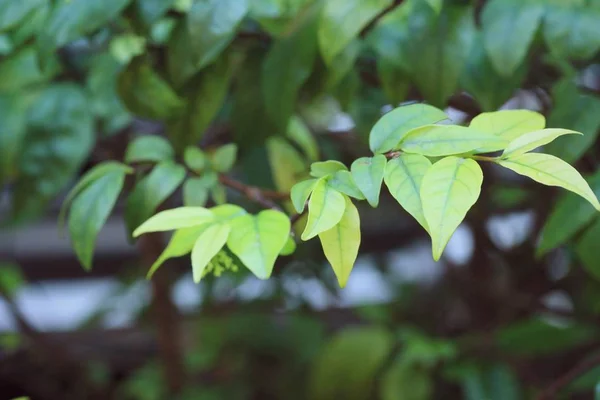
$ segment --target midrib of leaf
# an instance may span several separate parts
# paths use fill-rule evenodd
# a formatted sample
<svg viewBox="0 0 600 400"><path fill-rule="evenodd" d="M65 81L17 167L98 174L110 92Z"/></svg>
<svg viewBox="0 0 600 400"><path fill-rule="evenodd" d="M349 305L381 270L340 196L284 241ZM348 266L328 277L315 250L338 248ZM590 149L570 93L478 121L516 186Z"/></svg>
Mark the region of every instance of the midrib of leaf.
<svg viewBox="0 0 600 400"><path fill-rule="evenodd" d="M448 207L449 199L453 190L456 180L459 168L463 164L464 160L459 160L456 164L455 170L452 177L447 194L444 201L443 211L442 216L439 227L441 235L443 233L443 229L445 225L445 219L446 212ZM438 240L438 251L441 242Z"/></svg>
<svg viewBox="0 0 600 400"><path fill-rule="evenodd" d="M546 172L545 171L535 167L534 166L530 164L526 164L518 162L513 159L512 161L509 157L509 159L503 161L510 163L520 165L531 169L535 171L540 174L542 174L551 178L565 183L570 187L575 187L570 183L562 179L560 179L556 176Z"/></svg>
<svg viewBox="0 0 600 400"><path fill-rule="evenodd" d="M260 254L262 267L266 266L266 259L260 239L259 223L258 218L259 217L253 217L253 223L255 230L255 237L258 249Z"/></svg>
<svg viewBox="0 0 600 400"><path fill-rule="evenodd" d="M417 185L415 180L414 180L412 175L410 174L410 170L408 169L408 165L403 162L402 158L399 158L402 167L408 177L413 188L414 189L412 195L411 195L412 197L415 193L419 193L419 189Z"/></svg>

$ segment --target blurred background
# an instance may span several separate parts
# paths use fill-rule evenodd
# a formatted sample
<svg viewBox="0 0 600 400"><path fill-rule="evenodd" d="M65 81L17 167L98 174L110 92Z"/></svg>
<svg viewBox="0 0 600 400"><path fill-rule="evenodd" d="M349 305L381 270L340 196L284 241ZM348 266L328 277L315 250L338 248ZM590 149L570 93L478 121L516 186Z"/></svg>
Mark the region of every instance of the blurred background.
<svg viewBox="0 0 600 400"><path fill-rule="evenodd" d="M272 278L261 282L242 267L193 283L189 256L169 260L150 281L144 277L169 236L134 242L129 234L131 208L146 207L152 212L192 201L168 176L131 200L150 168L145 164L126 180L123 192L97 238L92 270L86 271L75 256L68 231L57 223L62 202L80 177L100 162L124 159L134 141L154 135L173 148L178 161L187 145L210 152L232 142L237 145L237 159L226 175L247 186L285 193L306 175L311 161L334 159L349 163L368 152L368 133L378 118L399 105L422 101L444 109L455 124L467 123L481 112L525 108L543 113L549 126L583 131L582 139L562 138L543 149L574 164L600 196L598 129L600 125L600 0L0 0L0 400L28 396L33 400L108 399L156 400L271 399L413 399L592 399L600 376L600 218L585 201L485 164L481 197L451 240L440 263L432 261L428 236L384 189L378 209L359 203L363 235L359 257L345 289L340 289L317 241L299 243L295 254L279 258ZM222 180L201 186L194 202L211 206L226 201L256 212L262 205Z"/></svg>

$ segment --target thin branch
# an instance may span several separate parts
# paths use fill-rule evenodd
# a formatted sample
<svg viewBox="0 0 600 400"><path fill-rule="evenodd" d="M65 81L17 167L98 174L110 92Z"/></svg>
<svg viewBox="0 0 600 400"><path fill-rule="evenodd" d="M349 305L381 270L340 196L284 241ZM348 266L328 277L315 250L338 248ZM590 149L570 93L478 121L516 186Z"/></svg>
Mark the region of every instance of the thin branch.
<svg viewBox="0 0 600 400"><path fill-rule="evenodd" d="M403 3L403 0L394 0L394 2L384 9L371 20L360 33L360 37L365 37L376 25L384 16L392 11Z"/></svg>
<svg viewBox="0 0 600 400"><path fill-rule="evenodd" d="M580 376L600 365L600 353L591 358L585 359L555 381L537 396L536 400L549 400L556 399L559 392Z"/></svg>
<svg viewBox="0 0 600 400"><path fill-rule="evenodd" d="M266 208L276 209L278 210L281 208L272 200L290 200L290 194L288 193L273 191L245 184L226 175L220 174L219 179L220 183L239 192L249 199L261 205Z"/></svg>

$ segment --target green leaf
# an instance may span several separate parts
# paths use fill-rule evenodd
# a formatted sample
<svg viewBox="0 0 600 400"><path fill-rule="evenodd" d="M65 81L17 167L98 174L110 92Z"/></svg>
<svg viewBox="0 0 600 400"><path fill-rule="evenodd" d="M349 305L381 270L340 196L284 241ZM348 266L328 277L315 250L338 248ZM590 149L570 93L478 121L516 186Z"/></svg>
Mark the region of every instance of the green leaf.
<svg viewBox="0 0 600 400"><path fill-rule="evenodd" d="M37 8L43 6L45 0L16 1L10 0L0 0L0 31L6 31L12 28L16 27L20 24L24 23L24 19L32 13Z"/></svg>
<svg viewBox="0 0 600 400"><path fill-rule="evenodd" d="M408 22L414 7L414 1L403 1L400 5L384 15L375 25L367 36L366 41L369 46L373 48L379 59L406 72L411 71L411 63L408 54L408 43L412 38L412 33Z"/></svg>
<svg viewBox="0 0 600 400"><path fill-rule="evenodd" d="M318 40L322 55L326 64L331 64L336 56L341 53L368 23L379 13L384 9L391 4L391 0L328 0L323 9L318 31Z"/></svg>
<svg viewBox="0 0 600 400"><path fill-rule="evenodd" d="M184 162L187 167L191 170L197 173L202 173L205 167L207 162L205 153L201 149L197 147L192 146L188 146L185 150L184 155Z"/></svg>
<svg viewBox="0 0 600 400"><path fill-rule="evenodd" d="M533 111L525 110L502 110L500 111L482 113L475 117L470 123L470 127L478 131L499 136L511 141L526 133L544 129L546 123L545 118L542 114Z"/></svg>
<svg viewBox="0 0 600 400"><path fill-rule="evenodd" d="M520 174L528 177L544 185L561 187L571 191L581 196L591 203L596 209L600 211L600 203L586 181L581 176L573 167L562 160L552 155L535 153L527 153L517 157L498 161L499 164Z"/></svg>
<svg viewBox="0 0 600 400"><path fill-rule="evenodd" d="M436 13L428 4L419 3L414 5L415 9L408 18L409 34L410 39L406 44L409 62L409 70L413 80L424 98L434 106L444 107L448 99L458 88L459 79L467 61L475 33L473 10L470 6L448 5L440 13Z"/></svg>
<svg viewBox="0 0 600 400"><path fill-rule="evenodd" d="M523 61L540 23L544 11L542 3L535 0L492 0L485 5L481 16L484 44L493 66L500 75L507 76L512 75Z"/></svg>
<svg viewBox="0 0 600 400"><path fill-rule="evenodd" d="M289 143L284 139L278 136L275 136L268 139L266 144L271 171L276 188L281 191L289 191L298 181L298 179L306 174L307 166L299 152Z"/></svg>
<svg viewBox="0 0 600 400"><path fill-rule="evenodd" d="M382 88L387 98L393 105L397 105L405 100L408 94L410 87L410 80L407 73L384 58L377 59L377 70L379 78L380 79ZM435 123L439 121L431 121Z"/></svg>
<svg viewBox="0 0 600 400"><path fill-rule="evenodd" d="M125 162L129 163L142 162L158 162L171 160L174 156L174 150L168 141L162 137L153 135L147 135L138 137L129 143L125 156Z"/></svg>
<svg viewBox="0 0 600 400"><path fill-rule="evenodd" d="M211 224L198 236L192 250L191 257L193 272L193 279L195 283L199 283L201 279L204 270L212 258L218 253L228 240L232 228L227 224Z"/></svg>
<svg viewBox="0 0 600 400"><path fill-rule="evenodd" d="M109 46L109 52L114 59L123 64L127 64L135 57L143 54L146 50L146 39L145 37L129 33L126 33L113 37Z"/></svg>
<svg viewBox="0 0 600 400"><path fill-rule="evenodd" d="M309 387L309 399L316 400L342 399L347 400L361 400L370 398L377 375L392 350L393 340L391 333L380 327L354 327L343 330L332 338L330 342L326 344L320 353L311 372Z"/></svg>
<svg viewBox="0 0 600 400"><path fill-rule="evenodd" d="M106 161L95 166L86 173L69 192L66 197L61 206L58 218L59 229L63 227L67 211L71 204L74 198L80 194L85 189L100 178L110 173L116 172L120 172L124 174L128 174L134 172L131 168L121 163L112 161Z"/></svg>
<svg viewBox="0 0 600 400"><path fill-rule="evenodd" d="M219 183L217 183L210 188L210 195L214 203L218 205L223 205L227 200L227 193L225 187Z"/></svg>
<svg viewBox="0 0 600 400"><path fill-rule="evenodd" d="M420 225L427 231L429 230L423 210L421 195L421 187L423 178L431 166L431 162L424 156L414 154L405 154L388 161L385 170L384 180L391 194L406 211L415 218Z"/></svg>
<svg viewBox="0 0 600 400"><path fill-rule="evenodd" d="M311 74L317 52L317 45L316 38L319 6L314 6L299 14L293 24L294 29L275 42L268 53L263 64L262 75L262 88L267 113L281 131L286 130L294 111L299 91Z"/></svg>
<svg viewBox="0 0 600 400"><path fill-rule="evenodd" d="M302 213L305 209L306 203L314 188L314 187L318 181L317 179L311 179L302 181L293 186L291 190L291 199L294 207L298 213Z"/></svg>
<svg viewBox="0 0 600 400"><path fill-rule="evenodd" d="M178 208L162 211L153 216L147 220L141 225L135 229L132 236L137 237L145 233L152 232L158 232L174 230L190 227L202 224L209 221L214 220L214 214L209 210L202 207L178 207Z"/></svg>
<svg viewBox="0 0 600 400"><path fill-rule="evenodd" d="M346 195L364 201L365 197L357 185L353 178L351 173L345 170L341 170L334 173L331 178L327 180L327 185L341 193L346 194Z"/></svg>
<svg viewBox="0 0 600 400"><path fill-rule="evenodd" d="M113 170L104 174L86 187L74 199L70 208L69 219L68 225L72 244L79 260L86 270L91 270L93 254L96 239L99 232L109 216L117 200L123 186L126 171L122 169L120 170Z"/></svg>
<svg viewBox="0 0 600 400"><path fill-rule="evenodd" d="M519 155L526 153L551 142L562 135L573 134L583 135L582 133L572 130L551 128L530 132L522 135L511 141L502 154L502 158L513 158Z"/></svg>
<svg viewBox="0 0 600 400"><path fill-rule="evenodd" d="M483 179L483 174L480 167L474 160L455 157L447 157L432 165L423 178L420 192L423 210L432 240L432 250L434 260L438 261L451 236L458 227L465 217L467 212L475 203L479 196Z"/></svg>
<svg viewBox="0 0 600 400"><path fill-rule="evenodd" d="M237 145L234 143L230 143L225 145L218 148L211 156L211 164L217 172L227 172L232 168L235 163L237 156Z"/></svg>
<svg viewBox="0 0 600 400"><path fill-rule="evenodd" d="M260 279L269 279L277 257L287 242L290 232L291 226L289 218L284 214L278 211L272 210L263 210L257 216L246 215L231 221L232 231L227 242L229 248L244 264L252 273Z"/></svg>
<svg viewBox="0 0 600 400"><path fill-rule="evenodd" d="M466 153L475 150L484 148L488 151L499 150L503 149L508 145L509 141L504 138L482 132L475 129L454 125L428 125L414 129L405 136L396 147L408 153L416 153L427 156L433 157Z"/></svg>
<svg viewBox="0 0 600 400"><path fill-rule="evenodd" d="M443 0L423 0L430 5L432 9L438 13L441 11L443 4Z"/></svg>
<svg viewBox="0 0 600 400"><path fill-rule="evenodd" d="M331 175L338 171L345 170L347 171L348 169L344 164L338 161L332 160L327 161L319 162L312 163L310 169L310 175L314 177L318 178L326 176Z"/></svg>
<svg viewBox="0 0 600 400"><path fill-rule="evenodd" d="M134 3L135 16L140 19L145 26L149 26L158 21L158 19L164 15L174 3L174 0L134 0L133 5Z"/></svg>
<svg viewBox="0 0 600 400"><path fill-rule="evenodd" d="M429 371L417 367L413 364L407 362L401 357L397 357L393 364L386 370L381 379L379 386L382 400L397 400L400 393L403 400L424 400L431 399L434 391L434 382Z"/></svg>
<svg viewBox="0 0 600 400"><path fill-rule="evenodd" d="M185 104L183 101L167 83L145 62L143 57L138 57L132 61L120 75L118 79L118 91L125 106L133 113L139 116L152 119L165 120L180 114Z"/></svg>
<svg viewBox="0 0 600 400"><path fill-rule="evenodd" d="M317 142L309 129L302 119L294 115L290 120L286 134L286 137L295 143L304 153L309 161L313 162L319 159L319 151Z"/></svg>
<svg viewBox="0 0 600 400"><path fill-rule="evenodd" d="M76 86L69 84L56 84L48 87L42 91L30 108L27 120L27 132L24 139L18 166L19 174L14 191L13 204L13 216L16 221L27 219L40 214L47 203L62 190L87 158L94 141L93 122L84 93Z"/></svg>
<svg viewBox="0 0 600 400"><path fill-rule="evenodd" d="M202 207L206 204L210 190L216 185L218 184L218 178L216 174L206 174L198 178L188 178L184 184L183 189L184 206Z"/></svg>
<svg viewBox="0 0 600 400"><path fill-rule="evenodd" d="M17 172L17 160L26 132L26 123L27 105L24 97L17 94L12 95L8 94L0 95L0 187L7 180L11 179Z"/></svg>
<svg viewBox="0 0 600 400"><path fill-rule="evenodd" d="M127 199L125 211L125 218L128 232L131 233L145 221L150 218L158 206L166 200L179 186L185 178L185 168L172 162L163 162L156 165L150 173L139 181L129 195Z"/></svg>
<svg viewBox="0 0 600 400"><path fill-rule="evenodd" d="M248 213L244 209L238 206L231 204L224 204L211 208L210 210L217 219L222 222L231 221L239 217L246 215Z"/></svg>
<svg viewBox="0 0 600 400"><path fill-rule="evenodd" d="M296 249L296 243L293 237L292 236L288 236L287 240L284 246L280 252L279 255L284 256L288 256L294 253Z"/></svg>
<svg viewBox="0 0 600 400"><path fill-rule="evenodd" d="M564 244L569 239L592 221L593 218L597 216L597 211L585 200L579 196L572 193L565 193L555 206L547 219L543 228L540 234L540 240L537 251L537 255L541 256L560 245ZM598 197L600 194L600 171L591 177L588 181L590 186Z"/></svg>
<svg viewBox="0 0 600 400"><path fill-rule="evenodd" d="M38 45L43 58L47 58L56 49L88 33L95 31L117 17L121 12L130 2L130 0L108 0L99 2L83 0L73 0L69 1L60 1L56 3L49 18L44 25L44 29L38 37Z"/></svg>
<svg viewBox="0 0 600 400"><path fill-rule="evenodd" d="M0 81L0 92L15 92L34 85L42 83L52 76L58 69L58 65L52 65L48 66L46 71L42 70L39 64L38 55L34 47L25 47L4 58L0 62L0 74L3 78Z"/></svg>
<svg viewBox="0 0 600 400"><path fill-rule="evenodd" d="M370 133L369 140L370 149L375 153L384 153L393 149L406 135L410 131L418 127L439 122L448 118L444 112L432 106L425 104L411 104L413 105L402 106L395 109L384 115L373 127Z"/></svg>
<svg viewBox="0 0 600 400"><path fill-rule="evenodd" d="M354 181L369 203L374 208L378 206L379 202L379 197L384 173L387 160L385 156L379 154L371 158L369 157L363 157L354 161L351 167L351 174Z"/></svg>
<svg viewBox="0 0 600 400"><path fill-rule="evenodd" d="M193 55L195 65L199 69L213 62L228 45L234 37L238 24L242 21L248 10L248 4L247 0L208 0L195 2L187 14L187 20L190 40L189 47Z"/></svg>
<svg viewBox="0 0 600 400"><path fill-rule="evenodd" d="M564 1L556 2L547 3L544 17L543 34L546 43L551 52L557 57L575 59L588 59L594 56L600 48L600 26L596 23L600 17L600 8L595 7L588 5L583 2Z"/></svg>
<svg viewBox="0 0 600 400"><path fill-rule="evenodd" d="M343 50L343 51L336 56L328 66L326 73L324 85L325 90L330 90L334 88L352 71L358 57L363 47L362 40L356 39L350 42Z"/></svg>
<svg viewBox="0 0 600 400"><path fill-rule="evenodd" d="M23 19L10 33L12 44L16 47L24 44L40 32L44 27L52 5L46 0L42 0L36 5L37 1L31 1L27 2L27 6L33 6L34 10L30 13L27 14L27 18ZM5 6L0 6L0 10L7 10ZM19 3L8 1L16 5ZM19 2L22 4L25 2Z"/></svg>
<svg viewBox="0 0 600 400"><path fill-rule="evenodd" d="M2 272L0 275L0 290L4 293L10 297L12 297L25 285L26 281L25 277L23 275L19 266L12 263L0 262L0 268Z"/></svg>
<svg viewBox="0 0 600 400"><path fill-rule="evenodd" d="M309 211L307 224L304 231L301 236L302 240L306 241L322 232L329 230L339 222L343 216L346 203L343 195L327 185L326 178L320 178L314 186L309 202Z"/></svg>
<svg viewBox="0 0 600 400"><path fill-rule="evenodd" d="M600 218L593 225L584 232L577 242L575 249L578 257L581 261L584 267L591 275L597 279L600 279L600 261L597 255L598 253L598 244L600 236Z"/></svg>
<svg viewBox="0 0 600 400"><path fill-rule="evenodd" d="M332 228L318 234L325 256L331 265L341 288L345 287L357 257L361 240L360 225L360 218L357 209L349 198L345 197L346 206L343 214L339 222Z"/></svg>

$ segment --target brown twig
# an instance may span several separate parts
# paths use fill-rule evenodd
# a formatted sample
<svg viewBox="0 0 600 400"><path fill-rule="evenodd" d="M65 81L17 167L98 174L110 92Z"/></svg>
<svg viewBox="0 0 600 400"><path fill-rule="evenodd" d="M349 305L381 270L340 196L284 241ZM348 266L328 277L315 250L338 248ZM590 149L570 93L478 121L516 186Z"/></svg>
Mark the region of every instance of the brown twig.
<svg viewBox="0 0 600 400"><path fill-rule="evenodd" d="M259 204L266 208L275 209L281 209L273 200L289 200L290 194L288 193L273 191L245 184L226 175L222 174L219 177L220 184L235 190L242 194L250 200Z"/></svg>
<svg viewBox="0 0 600 400"><path fill-rule="evenodd" d="M541 393L538 395L537 400L547 400L556 399L558 392L567 386L577 378L592 369L600 365L600 353L592 357L582 361L556 380Z"/></svg>
<svg viewBox="0 0 600 400"><path fill-rule="evenodd" d="M403 0L394 0L394 2L384 9L373 18L363 29L360 33L360 37L365 37L375 26L379 20L383 18L385 15L389 13L402 4Z"/></svg>

